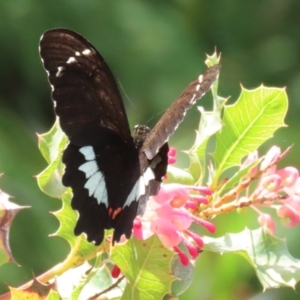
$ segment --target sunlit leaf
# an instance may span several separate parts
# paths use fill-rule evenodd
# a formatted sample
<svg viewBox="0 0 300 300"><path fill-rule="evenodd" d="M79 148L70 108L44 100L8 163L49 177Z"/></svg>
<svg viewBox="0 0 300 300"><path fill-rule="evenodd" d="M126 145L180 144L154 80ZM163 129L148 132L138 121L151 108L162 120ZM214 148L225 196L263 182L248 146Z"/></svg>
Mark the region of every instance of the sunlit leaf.
<svg viewBox="0 0 300 300"><path fill-rule="evenodd" d="M235 253L245 258L253 267L264 289L272 288L276 288L284 286L288 286L294 288L296 284L300 279L300 261L292 256L289 252L286 245L286 241L273 236L261 228L254 230L246 229L242 232L235 234L227 234L224 236L219 238L203 237L205 245L204 250L220 253Z"/></svg>
<svg viewBox="0 0 300 300"><path fill-rule="evenodd" d="M279 128L284 126L284 119L288 106L288 102L286 93L284 89L276 88L269 88L262 86L254 90L247 90L242 87L242 92L235 104L225 107L223 120L224 126L221 131L217 133L216 149L213 157L215 161L216 175L214 179L217 180L222 172L229 168L240 164L242 158L256 150L260 145L273 136L274 132Z"/></svg>
<svg viewBox="0 0 300 300"><path fill-rule="evenodd" d="M57 120L54 125L49 132L38 136L39 138L39 148L42 154L48 163L49 164L45 170L40 173L37 177L38 184L41 190L48 195L52 197L59 197L66 191L66 187L63 186L61 180L65 167L61 160L63 151L66 146L67 142L67 138L61 130Z"/></svg>
<svg viewBox="0 0 300 300"><path fill-rule="evenodd" d="M170 264L175 254L163 247L160 241L156 236L153 236L146 240L142 241L132 238L125 243L115 246L112 251L111 258L116 265L120 268L122 273L127 278L127 284L121 299L126 299L155 300L162 299L163 296L171 293L171 284L176 278L172 273L170 269Z"/></svg>

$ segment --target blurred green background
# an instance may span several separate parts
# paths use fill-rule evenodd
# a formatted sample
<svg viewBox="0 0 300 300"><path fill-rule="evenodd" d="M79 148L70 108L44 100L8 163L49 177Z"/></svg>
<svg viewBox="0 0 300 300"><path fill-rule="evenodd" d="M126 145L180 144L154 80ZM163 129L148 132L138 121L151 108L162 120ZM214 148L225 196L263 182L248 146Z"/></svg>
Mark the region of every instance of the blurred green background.
<svg viewBox="0 0 300 300"><path fill-rule="evenodd" d="M21 205L30 205L31 209L20 211L11 229L10 242L14 257L21 267L11 263L0 267L0 292L7 290L4 283L15 286L31 279L33 274L38 275L64 259L69 249L65 241L57 237L47 237L58 228L58 221L48 212L60 209L60 201L46 196L39 191L34 176L43 170L47 165L38 151L36 133L42 133L48 130L54 122L53 106L50 97L50 88L40 61L38 51L39 38L45 30L56 27L65 27L81 33L93 44L106 59L122 88L131 126L141 122L153 126L161 114L179 94L187 84L206 68L204 64L205 53L211 54L216 46L222 53L222 67L218 92L223 96L231 96L230 103L234 102L240 92L240 83L247 88L256 88L262 83L268 86L286 87L290 102L290 106L286 122L290 127L279 130L272 141L260 150L263 154L274 143L283 149L293 144L293 150L284 161L285 165L300 166L298 155L300 151L299 134L300 96L300 0L256 0L252 1L220 0L110 1L101 0L91 1L68 0L62 1L12 0L0 2L0 171L5 173L0 182L1 189L13 197L13 201ZM179 299L205 299L209 300L234 299L299 299L299 295L290 289L284 288L263 293L253 271L246 261L234 255L221 256L204 252L199 257L193 285ZM199 118L196 108L187 114L184 122L171 140L171 144L182 150L190 147L194 137L193 133L198 124ZM287 237L289 250L296 257L300 258L299 227L287 231L279 225L278 234L282 237ZM226 231L237 232L243 228L241 219L233 213L217 220L219 231L217 235ZM211 107L209 94L200 104L206 107ZM180 154L179 165L186 166L187 158ZM248 226L256 228L256 216L252 222Z"/></svg>

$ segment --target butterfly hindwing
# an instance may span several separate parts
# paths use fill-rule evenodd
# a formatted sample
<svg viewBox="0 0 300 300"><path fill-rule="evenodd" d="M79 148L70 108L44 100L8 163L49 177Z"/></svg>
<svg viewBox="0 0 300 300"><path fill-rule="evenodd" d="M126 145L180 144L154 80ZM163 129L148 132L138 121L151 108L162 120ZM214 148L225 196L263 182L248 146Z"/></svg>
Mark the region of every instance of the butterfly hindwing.
<svg viewBox="0 0 300 300"><path fill-rule="evenodd" d="M128 205L124 205L140 176L139 162L137 158L137 150L134 148L127 148L120 144L119 147L123 147L123 153L117 153L118 145L116 145L108 151L102 147L96 147L86 146L81 148L71 143L67 147L63 155L63 161L66 166L65 173L63 177L63 185L72 187L73 195L72 204L72 208L79 212L79 217L75 229L75 234L86 233L89 241L93 241L97 244L101 243L104 233L104 229L115 228L113 240L118 241L120 236L125 233L128 238L130 235L134 218L137 212L138 202L137 192L133 192L133 197L128 201ZM122 208L116 218L112 215L120 208ZM114 223L122 219L119 226L117 229ZM121 231L118 238L116 234Z"/></svg>

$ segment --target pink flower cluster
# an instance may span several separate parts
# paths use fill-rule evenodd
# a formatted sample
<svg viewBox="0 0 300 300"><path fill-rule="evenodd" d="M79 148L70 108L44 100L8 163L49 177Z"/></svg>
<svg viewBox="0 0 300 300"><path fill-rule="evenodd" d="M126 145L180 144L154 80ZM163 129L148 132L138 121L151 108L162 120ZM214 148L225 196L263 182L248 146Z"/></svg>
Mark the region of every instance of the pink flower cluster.
<svg viewBox="0 0 300 300"><path fill-rule="evenodd" d="M272 235L275 231L275 222L270 214L262 212L258 207L260 206L272 208L276 210L277 214L282 220L285 226L292 227L298 224L300 220L300 182L299 173L297 169L293 167L287 167L277 170L277 164L285 154L281 152L280 148L274 145L268 152L262 161L259 168L257 167L252 168L247 175L246 178L253 178L259 171L261 175L258 183L253 193L243 198L243 202L251 201L252 205L251 206L259 215L258 220L259 224L267 229ZM259 160L257 151L248 156L242 167Z"/></svg>
<svg viewBox="0 0 300 300"><path fill-rule="evenodd" d="M145 213L142 217L136 218L133 230L134 235L140 239L145 239L154 234L156 234L166 248L174 249L178 254L183 265L187 265L189 260L186 254L177 246L182 242L188 250L190 255L195 259L199 253L199 251L203 246L203 241L200 236L189 230L190 226L194 223L201 225L211 232L215 232L215 226L211 223L196 217L187 209L191 207L195 208L200 203L208 204L205 195L211 195L211 190L206 187L189 187L178 184L164 184L161 188L157 196L150 198L147 204L147 209ZM191 190L199 194L190 194Z"/></svg>

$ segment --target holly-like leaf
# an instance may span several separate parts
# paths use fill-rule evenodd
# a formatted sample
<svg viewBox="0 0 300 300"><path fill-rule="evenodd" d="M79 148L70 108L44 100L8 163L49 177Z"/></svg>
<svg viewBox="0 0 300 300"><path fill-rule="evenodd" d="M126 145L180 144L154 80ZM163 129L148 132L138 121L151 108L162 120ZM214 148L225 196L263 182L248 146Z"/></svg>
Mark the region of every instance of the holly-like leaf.
<svg viewBox="0 0 300 300"><path fill-rule="evenodd" d="M121 296L122 290L119 285L114 286L115 279L113 279L107 266L102 264L102 257L105 256L101 254L94 260L93 267L89 262L85 261L84 263L79 266L71 268L67 270L62 274L56 277L56 282L57 290L62 299L78 300L76 299L89 299L93 297L98 299L102 298L95 295L100 295L104 291L108 290L104 295L109 299L114 299Z"/></svg>
<svg viewBox="0 0 300 300"><path fill-rule="evenodd" d="M52 297L55 295L53 293L50 298L48 298L50 291L52 291L55 287L55 281L51 284L46 284L40 283L35 277L31 284L29 287L22 289L18 289L10 287L11 295L11 299L30 299L34 300L51 299L56 299Z"/></svg>
<svg viewBox="0 0 300 300"><path fill-rule="evenodd" d="M127 278L127 283L121 299L157 300L162 299L167 294L171 294L171 284L177 278L172 274L170 264L175 254L163 247L160 241L156 236L152 236L151 238L141 241L135 238L132 238L122 245L116 245L112 250L111 258L115 264L119 267L122 273Z"/></svg>
<svg viewBox="0 0 300 300"><path fill-rule="evenodd" d="M80 299L86 299L97 294L111 286L113 283L113 279L108 268L104 264L102 266L103 254L99 254L96 258L93 266L86 262L85 264L75 269L86 269L84 272L81 272L81 277L79 281L75 286L75 288L72 292L69 298L73 300ZM111 293L115 292L119 293L116 295L120 296L120 290L118 287L116 291L110 291ZM71 273L73 274L76 270L72 268ZM74 279L74 275L70 275L73 277ZM67 281L70 283L70 280ZM87 265L88 267L86 270Z"/></svg>
<svg viewBox="0 0 300 300"><path fill-rule="evenodd" d="M61 161L61 153L49 166L38 175L37 176L37 181L40 189L46 194L52 197L56 198L61 197L62 194L66 191L66 187L62 185L61 179L64 166Z"/></svg>
<svg viewBox="0 0 300 300"><path fill-rule="evenodd" d="M16 214L21 210L29 206L20 206L10 201L9 200L9 195L0 190L0 265L1 265L7 262L15 262L9 244L9 234L11 225Z"/></svg>
<svg viewBox="0 0 300 300"><path fill-rule="evenodd" d="M222 128L221 117L221 110L209 112L204 111L203 108L199 108L200 113L201 111L201 116L199 128L196 132L196 139L194 144L192 148L188 152L190 160L189 172L192 174L195 179L195 181L201 184L205 175L206 169L206 159L207 145L210 138L217 132Z"/></svg>
<svg viewBox="0 0 300 300"><path fill-rule="evenodd" d="M277 129L284 126L284 118L286 114L288 106L288 101L285 89L275 88L269 88L262 86L254 90L247 90L243 88L240 96L236 103L225 107L223 121L224 125L223 130L217 133L216 149L213 155L216 171L214 181L214 185L219 178L220 174L229 168L240 164L242 158L256 150L260 145L271 137Z"/></svg>
<svg viewBox="0 0 300 300"><path fill-rule="evenodd" d="M246 259L253 267L264 289L286 286L294 288L296 284L300 279L300 261L292 256L287 249L286 242L269 234L268 232L261 228L254 230L246 229L242 232L235 234L227 234L224 236L219 238L203 237L204 243L205 243L204 250L220 253L235 253L240 255Z"/></svg>
<svg viewBox="0 0 300 300"><path fill-rule="evenodd" d="M39 148L43 156L49 164L47 168L38 175L37 176L38 185L43 192L52 197L59 197L66 191L66 187L62 186L61 180L64 170L64 166L61 160L62 155L63 151L66 146L67 142L67 138L61 130L57 119L54 125L49 132L38 136L39 140Z"/></svg>
<svg viewBox="0 0 300 300"><path fill-rule="evenodd" d="M60 236L66 240L70 244L71 248L71 253L69 254L68 263L73 266L80 265L85 261L90 259L94 257L100 249L105 249L105 247L108 247L107 243L103 243L99 246L96 247L93 243L88 242L83 234L79 236L74 236L74 228L76 223L77 217L77 212L72 209L70 204L71 200L72 194L69 188L62 197L62 201L63 205L61 209L53 214L58 218L60 224L59 228L54 235Z"/></svg>
<svg viewBox="0 0 300 300"><path fill-rule="evenodd" d="M39 135L38 133L38 145L41 153L47 162L49 164L56 159L58 155L62 152L65 147L68 140L67 138L61 129L59 125L58 119L57 119L52 128L46 133Z"/></svg>

